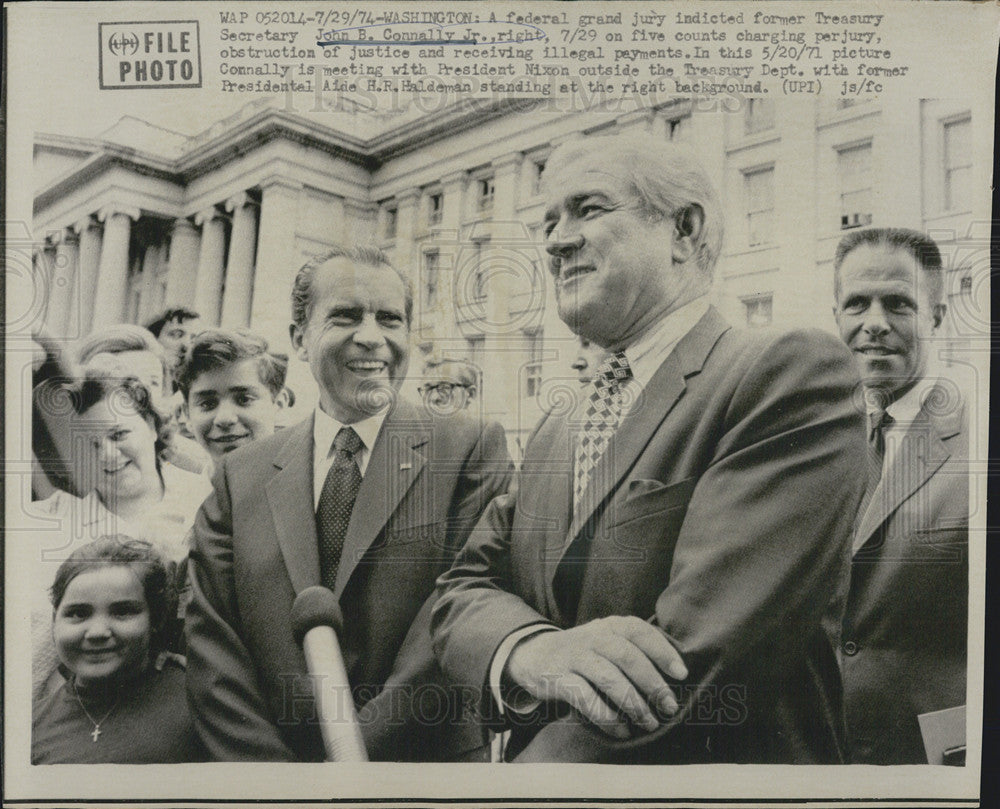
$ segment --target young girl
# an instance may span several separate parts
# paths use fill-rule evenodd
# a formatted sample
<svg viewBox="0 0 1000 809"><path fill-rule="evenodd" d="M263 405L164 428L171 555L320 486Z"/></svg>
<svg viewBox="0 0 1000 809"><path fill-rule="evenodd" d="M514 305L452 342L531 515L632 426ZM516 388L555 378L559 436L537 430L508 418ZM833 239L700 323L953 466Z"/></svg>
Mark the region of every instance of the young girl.
<svg viewBox="0 0 1000 809"><path fill-rule="evenodd" d="M106 536L78 549L60 566L51 590L53 613L52 635L66 683L33 706L32 763L171 763L203 759L186 704L183 658L161 651L164 631L174 610L174 594L164 563L151 544L121 536Z"/></svg>
<svg viewBox="0 0 1000 809"><path fill-rule="evenodd" d="M56 566L78 547L103 535L124 534L151 542L174 574L184 565L188 550L187 536L199 506L212 488L206 478L184 471L158 458L162 443L158 435L162 422L148 389L135 377L114 377L93 368L63 392L70 407L52 408L59 416L67 444L65 455L73 459L73 475L80 497L58 489L49 498L33 505L35 512L60 526L60 530L43 541L33 578L39 582L32 611L33 655L33 698L47 694L59 678L53 676L56 661L48 631L50 612L45 586L53 581ZM179 652L179 621L175 616L171 649Z"/></svg>

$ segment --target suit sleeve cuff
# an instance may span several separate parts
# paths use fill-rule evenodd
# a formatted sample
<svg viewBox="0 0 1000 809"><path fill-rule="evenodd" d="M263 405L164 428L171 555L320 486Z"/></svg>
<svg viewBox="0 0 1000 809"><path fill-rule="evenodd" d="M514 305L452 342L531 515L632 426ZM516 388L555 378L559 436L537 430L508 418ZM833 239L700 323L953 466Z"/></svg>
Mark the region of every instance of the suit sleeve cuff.
<svg viewBox="0 0 1000 809"><path fill-rule="evenodd" d="M509 634L501 643L494 654L489 671L489 685L492 697L498 708L500 716L504 716L507 711L519 714L526 714L532 712L541 704L540 700L532 698L525 698L519 699L514 702L504 700L501 688L501 678L507 662L515 646L523 640L538 633L552 631L559 631L555 625L541 623L524 627Z"/></svg>

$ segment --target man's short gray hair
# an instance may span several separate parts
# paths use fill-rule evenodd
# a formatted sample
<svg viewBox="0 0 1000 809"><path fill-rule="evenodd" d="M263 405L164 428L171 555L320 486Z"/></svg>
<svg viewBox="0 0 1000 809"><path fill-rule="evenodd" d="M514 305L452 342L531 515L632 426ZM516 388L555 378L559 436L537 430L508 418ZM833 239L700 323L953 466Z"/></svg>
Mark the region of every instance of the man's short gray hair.
<svg viewBox="0 0 1000 809"><path fill-rule="evenodd" d="M557 147L547 162L543 182L565 166L587 161L613 163L619 176L630 185L643 210L654 217L676 217L693 205L700 207L703 213L703 226L696 252L696 264L711 277L721 250L724 230L724 222L719 197L700 160L687 147L644 133L628 133L575 139Z"/></svg>

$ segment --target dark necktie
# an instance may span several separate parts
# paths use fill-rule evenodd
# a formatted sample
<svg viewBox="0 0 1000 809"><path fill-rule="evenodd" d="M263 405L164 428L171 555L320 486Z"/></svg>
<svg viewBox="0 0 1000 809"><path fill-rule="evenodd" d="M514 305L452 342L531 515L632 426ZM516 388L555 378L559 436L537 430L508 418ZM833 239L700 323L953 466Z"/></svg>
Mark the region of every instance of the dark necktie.
<svg viewBox="0 0 1000 809"><path fill-rule="evenodd" d="M859 512L859 519L863 517L867 510L880 481L882 476L885 451L885 431L894 420L885 410L873 410L869 415L868 466L868 479L866 488Z"/></svg>
<svg viewBox="0 0 1000 809"><path fill-rule="evenodd" d="M324 482L317 507L316 522L319 550L321 579L323 585L333 591L348 526L361 481L361 474L355 455L365 445L352 427L344 426L338 433L333 442L334 459Z"/></svg>
<svg viewBox="0 0 1000 809"><path fill-rule="evenodd" d="M622 387L633 375L624 352L619 352L607 358L599 367L592 382L593 391L590 396L583 429L577 442L575 464L574 504L579 505L588 485L592 471L596 467L621 419L622 409Z"/></svg>

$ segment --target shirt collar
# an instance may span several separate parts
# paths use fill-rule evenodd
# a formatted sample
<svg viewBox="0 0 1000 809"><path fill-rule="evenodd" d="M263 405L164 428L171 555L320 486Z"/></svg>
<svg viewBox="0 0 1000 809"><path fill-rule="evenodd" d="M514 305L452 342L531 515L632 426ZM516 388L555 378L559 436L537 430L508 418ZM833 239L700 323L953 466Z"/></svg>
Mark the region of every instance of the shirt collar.
<svg viewBox="0 0 1000 809"><path fill-rule="evenodd" d="M932 376L925 376L901 397L888 405L885 410L895 422L910 423L916 419L921 409L926 396L936 383L936 378Z"/></svg>
<svg viewBox="0 0 1000 809"><path fill-rule="evenodd" d="M704 295L687 303L663 317L630 346L624 352L631 368L633 376L644 388L676 345L695 325L709 309L708 295Z"/></svg>
<svg viewBox="0 0 1000 809"><path fill-rule="evenodd" d="M313 438L316 457L328 458L334 439L342 427L347 426L330 416L317 405L315 409ZM354 423L350 425L362 440L365 450L370 452L373 447L388 412L388 407L372 416Z"/></svg>

